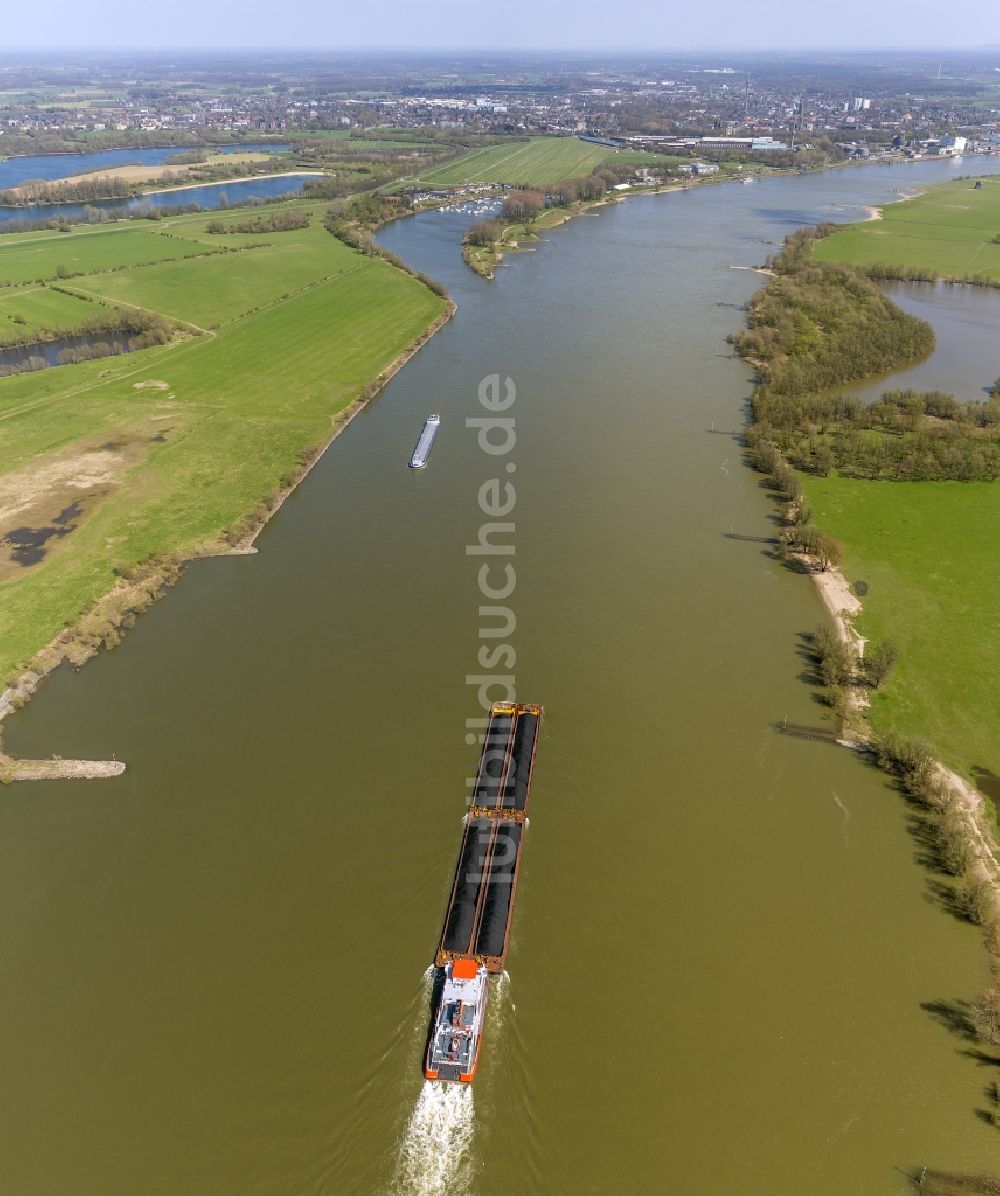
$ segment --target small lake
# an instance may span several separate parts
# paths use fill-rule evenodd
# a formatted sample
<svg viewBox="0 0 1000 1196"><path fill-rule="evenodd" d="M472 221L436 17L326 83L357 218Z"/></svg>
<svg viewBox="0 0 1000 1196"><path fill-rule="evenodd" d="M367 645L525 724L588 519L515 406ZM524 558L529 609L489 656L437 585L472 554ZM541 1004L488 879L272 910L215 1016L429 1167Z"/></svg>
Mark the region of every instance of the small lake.
<svg viewBox="0 0 1000 1196"><path fill-rule="evenodd" d="M899 283L886 286L885 291L902 309L929 322L936 331L936 348L929 357L911 367L869 380L863 384L839 388L844 393L856 394L866 402L874 402L888 389L940 390L955 394L960 400L985 399L990 386L1000 374L1000 354L997 347L997 331L1000 327L1000 290L940 283Z"/></svg>
<svg viewBox="0 0 1000 1196"><path fill-rule="evenodd" d="M231 181L193 186L124 199L98 201L88 204L76 203L42 204L13 207L0 207L0 232L7 225L23 221L34 221L63 218L70 221L80 221L84 216L85 208L96 208L108 213L110 219L137 215L150 208L171 209L193 204L208 210L251 199L267 199L300 193L307 179L316 177L315 173L306 172L279 176L266 176L240 182Z"/></svg>
<svg viewBox="0 0 1000 1196"><path fill-rule="evenodd" d="M118 149L92 153L42 155L10 158L0 163L0 190L15 187L30 180L53 181L92 171L133 164L154 166L164 164L174 155L194 149L202 149L215 153L265 152L276 153L289 150L291 146L286 142L211 146L181 146L134 149Z"/></svg>

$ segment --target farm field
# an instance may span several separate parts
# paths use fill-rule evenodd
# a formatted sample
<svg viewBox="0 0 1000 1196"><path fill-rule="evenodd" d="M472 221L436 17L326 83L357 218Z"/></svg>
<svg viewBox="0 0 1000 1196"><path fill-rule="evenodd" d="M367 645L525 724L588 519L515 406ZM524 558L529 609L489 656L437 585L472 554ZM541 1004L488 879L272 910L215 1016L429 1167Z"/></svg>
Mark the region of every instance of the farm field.
<svg viewBox="0 0 1000 1196"><path fill-rule="evenodd" d="M70 332L79 327L83 321L96 315L101 310L92 303L45 287L0 292L0 347L23 342L32 335L39 340L51 339L50 333Z"/></svg>
<svg viewBox="0 0 1000 1196"><path fill-rule="evenodd" d="M91 226L82 226L72 234L46 232L25 234L14 233L0 236L0 282L15 284L56 279L61 268L73 275L188 257L209 252L205 245L142 228L128 227L96 231Z"/></svg>
<svg viewBox="0 0 1000 1196"><path fill-rule="evenodd" d="M388 138L369 138L353 136L351 130L313 130L303 136L310 141L330 141L338 143L337 148L353 148L366 151L381 149L397 149L431 147L436 147L442 144L431 140L396 140Z"/></svg>
<svg viewBox="0 0 1000 1196"><path fill-rule="evenodd" d="M1000 524L1000 487L996 483L938 482L897 483L829 477L802 477L808 503L814 508L817 523L842 541L845 550L844 573L850 581L864 580L869 587L857 626L866 637L893 639L899 651L899 663L886 687L873 693L871 715L875 729L928 740L946 763L974 779L978 768L1000 775L1000 694L995 681L1000 652L1000 621L997 617L997 595L1000 591L1000 556L996 548L996 531Z"/></svg>
<svg viewBox="0 0 1000 1196"><path fill-rule="evenodd" d="M190 262L183 260L73 279L66 285L76 292L154 311L207 328L214 328L312 284L358 266L360 256L332 236L320 225L314 224L306 229L269 234L216 234L215 241L227 246L240 237L245 243L231 245L235 252L218 253L198 261L195 276Z"/></svg>
<svg viewBox="0 0 1000 1196"><path fill-rule="evenodd" d="M605 161L614 157L615 151L570 137L544 137L533 137L527 142L516 142L475 150L453 162L447 163L420 176L420 184L431 186L451 186L468 183L500 183L539 186L586 174Z"/></svg>
<svg viewBox="0 0 1000 1196"><path fill-rule="evenodd" d="M678 163L692 160L677 155L673 155L635 150L631 151L627 150L617 151L607 150L605 160L618 164L639 165L653 167L659 166L664 167L676 166Z"/></svg>
<svg viewBox="0 0 1000 1196"><path fill-rule="evenodd" d="M388 264L353 252L315 224L311 229L255 237L267 246L169 263L170 284L158 276L135 284L144 299L165 315L185 286L192 298L181 311L223 325L217 333L184 336L169 345L0 380L0 543L0 683L7 682L66 626L73 626L98 598L111 592L119 576L152 557L183 558L220 545L222 534L264 507L297 473L305 456L327 442L345 408L446 310L446 304L421 283ZM86 283L128 282L163 265L89 276ZM206 216L179 216L168 225L205 237ZM91 234L49 234L69 251ZM22 549L13 530L29 532L41 545ZM57 292L42 295L79 303ZM250 305L260 309L236 319Z"/></svg>
<svg viewBox="0 0 1000 1196"><path fill-rule="evenodd" d="M919 197L883 206L881 219L849 225L818 242L814 251L818 260L848 262L862 267L880 263L932 269L945 278L977 273L1000 282L1000 244L994 241L1000 234L1000 179L984 178L980 189L976 189L975 180L966 179L933 187Z"/></svg>

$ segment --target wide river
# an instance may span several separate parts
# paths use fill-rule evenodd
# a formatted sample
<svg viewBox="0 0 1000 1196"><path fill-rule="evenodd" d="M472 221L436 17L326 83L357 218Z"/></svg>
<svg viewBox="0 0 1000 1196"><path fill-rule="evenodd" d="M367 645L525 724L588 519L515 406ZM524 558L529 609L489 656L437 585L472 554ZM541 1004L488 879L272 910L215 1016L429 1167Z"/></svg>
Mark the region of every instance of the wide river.
<svg viewBox="0 0 1000 1196"><path fill-rule="evenodd" d="M755 265L794 226L861 217L860 207L955 173L954 163L923 163L701 188L601 209L554 232L538 251L510 259L491 284L465 270L458 254L463 215L429 213L387 228L381 241L450 286L460 311L350 427L259 539L260 555L202 562L111 652L76 673L60 670L6 729L12 752L127 759L121 781L15 786L0 801L0 1143L4 1189L22 1196L143 1196L406 1192L747 1194L779 1196L903 1193L910 1167L997 1168L997 1132L982 1120L992 1073L961 1033L961 1005L989 981L978 933L943 910L907 803L864 759L794 729L828 730L798 640L823 617L810 583L771 560L772 507L738 447L751 381L724 344L761 276L731 267ZM459 842L466 784L478 750L465 742L480 635L477 490L497 473L516 482L516 679L520 698L546 704L508 971L494 988L480 1073L473 1089L439 1091L420 1076L432 958ZM515 380L516 447L504 460L484 454L464 420L481 415L476 386L491 371ZM423 419L440 411L442 428L426 472L405 469ZM1000 172L1000 157L961 168Z"/></svg>

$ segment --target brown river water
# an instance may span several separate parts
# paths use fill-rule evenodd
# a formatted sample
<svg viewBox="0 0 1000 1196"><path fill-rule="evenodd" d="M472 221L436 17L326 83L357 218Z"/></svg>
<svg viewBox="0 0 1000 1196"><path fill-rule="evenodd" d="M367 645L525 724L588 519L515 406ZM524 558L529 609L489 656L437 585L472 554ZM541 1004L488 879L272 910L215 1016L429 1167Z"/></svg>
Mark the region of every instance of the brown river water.
<svg viewBox="0 0 1000 1196"><path fill-rule="evenodd" d="M258 556L203 561L111 652L76 674L62 669L6 728L11 752L127 759L121 781L14 786L0 799L0 1188L18 1196L342 1193L741 1193L777 1196L902 1193L914 1165L1000 1171L1000 1137L982 1118L994 1073L962 1033L962 1004L988 982L978 933L945 911L906 802L865 760L797 729L829 733L798 638L823 617L810 583L771 560L772 506L738 448L751 380L724 343L761 276L730 267L755 265L792 227L851 218L905 186L949 177L953 164L929 163L709 187L603 208L554 232L540 250L511 259L491 284L464 270L457 253L464 215L428 213L385 229L382 242L449 285L460 311L348 429L260 538ZM516 485L513 564L517 694L546 705L507 973L494 983L480 1073L472 1089L439 1089L421 1077L433 955L459 842L468 776L477 760L464 723L480 711L466 675L482 673L478 578L479 486L495 476ZM483 416L476 388L492 372L514 379L516 443L504 457L485 454L464 420ZM426 471L405 468L424 418L438 410L443 424ZM1000 171L1000 158L962 168Z"/></svg>

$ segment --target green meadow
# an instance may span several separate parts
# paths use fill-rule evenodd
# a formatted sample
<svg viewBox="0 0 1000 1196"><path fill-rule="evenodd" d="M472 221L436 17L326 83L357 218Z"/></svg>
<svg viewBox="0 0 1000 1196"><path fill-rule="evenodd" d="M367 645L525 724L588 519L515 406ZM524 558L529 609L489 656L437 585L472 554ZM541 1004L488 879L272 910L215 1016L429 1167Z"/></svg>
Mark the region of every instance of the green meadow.
<svg viewBox="0 0 1000 1196"><path fill-rule="evenodd" d="M0 380L0 512L20 500L23 509L0 528L51 522L64 503L78 498L85 510L72 533L53 541L41 562L21 568L0 548L0 680L5 680L112 588L118 575L155 554L182 558L207 550L294 477L305 455L327 442L345 408L445 311L445 303L420 282L385 262L354 253L316 224L308 230L254 237L257 247L219 254L74 279L84 289L110 289L156 311L220 329L120 357L64 366ZM210 238L204 215L163 221L162 231ZM67 250L92 234L84 230L52 236ZM99 481L88 490L80 483L96 473Z"/></svg>
<svg viewBox="0 0 1000 1196"><path fill-rule="evenodd" d="M928 740L948 764L974 779L977 767L1000 775L1000 690L995 682L1000 666L1000 485L994 482L882 482L802 476L802 482L817 524L841 540L845 550L844 570L849 580L868 583L858 628L866 635L895 641L900 659L888 683L873 695L871 715L874 727ZM850 225L817 243L815 254L826 261L929 267L948 277L981 272L1000 279L1000 246L991 243L1000 232L1000 180L987 178L978 191L970 179L936 186L916 199L884 207L882 220Z"/></svg>
<svg viewBox="0 0 1000 1196"><path fill-rule="evenodd" d="M142 264L182 258L209 252L206 246L178 237L167 236L160 232L126 226L108 230L95 231L92 227L82 226L71 234L57 233L3 234L0 238L0 283L16 284L49 280L58 277L60 270L75 274L109 270Z"/></svg>
<svg viewBox="0 0 1000 1196"><path fill-rule="evenodd" d="M70 290L119 303L141 307L207 328L214 328L279 299L359 266L359 255L329 234L321 224L315 222L307 229L270 234L219 234L211 238L216 244L235 252L219 253L192 263L184 259L72 280L66 284Z"/></svg>
<svg viewBox="0 0 1000 1196"><path fill-rule="evenodd" d="M37 340L51 339L50 333L71 332L98 312L92 303L43 286L22 290L0 291L0 346L24 342L26 337L33 337Z"/></svg>
<svg viewBox="0 0 1000 1196"><path fill-rule="evenodd" d="M883 263L933 269L943 278L959 278L965 275L980 274L1000 282L1000 184L1000 179L990 177L980 180L982 185L978 190L972 178L932 187L920 197L883 206L881 219L849 225L817 243L815 254L818 259L832 262L845 261L863 267Z"/></svg>
<svg viewBox="0 0 1000 1196"><path fill-rule="evenodd" d="M614 155L614 150L570 137L539 136L527 142L515 142L475 150L455 161L443 165L421 176L420 184L430 186L449 186L471 183L489 183L540 186L587 174Z"/></svg>
<svg viewBox="0 0 1000 1196"><path fill-rule="evenodd" d="M969 776L976 766L1000 774L1000 689L996 682L1000 652L1000 555L997 544L1000 527L1000 487L990 482L874 482L833 477L802 479L818 524L842 541L845 551L844 572L850 581L863 580L868 586L858 627L868 637L893 639L899 650L899 662L889 682L872 696L872 719L877 730L893 730L931 742L947 763Z"/></svg>

